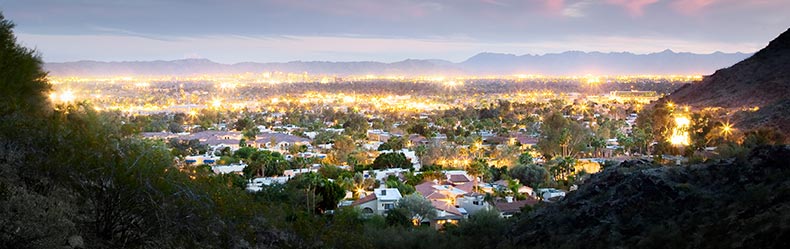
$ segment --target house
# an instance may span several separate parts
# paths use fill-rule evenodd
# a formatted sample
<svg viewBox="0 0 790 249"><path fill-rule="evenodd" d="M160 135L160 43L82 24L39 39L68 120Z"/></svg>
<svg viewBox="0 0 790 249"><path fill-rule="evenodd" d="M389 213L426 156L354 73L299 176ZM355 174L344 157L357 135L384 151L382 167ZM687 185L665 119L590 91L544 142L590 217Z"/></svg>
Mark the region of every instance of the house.
<svg viewBox="0 0 790 249"><path fill-rule="evenodd" d="M247 165L247 164L242 163L240 164L220 165L212 166L212 171L216 174L228 174L232 173L239 174L243 174L243 169L248 166Z"/></svg>
<svg viewBox="0 0 790 249"><path fill-rule="evenodd" d="M491 206L485 199L485 195L477 193L468 193L456 199L456 204L468 213L468 215L473 215L478 212L484 210L491 208Z"/></svg>
<svg viewBox="0 0 790 249"><path fill-rule="evenodd" d="M387 178L391 175L398 176L400 179L400 175L404 174L402 173L408 171L407 169L397 168L388 168L390 169L386 169L368 170L363 172L363 176L366 178L370 178L371 177L378 181L385 182Z"/></svg>
<svg viewBox="0 0 790 249"><path fill-rule="evenodd" d="M439 229L447 223L455 223L464 218L468 217L469 213L467 210L460 205L459 201L463 201L462 197L470 192L462 190L451 185L441 185L437 182L432 182L428 181L415 186L416 191L431 202L437 212L437 218L430 221L430 226ZM472 184L465 184L461 186L472 186ZM473 207L476 213L479 208Z"/></svg>
<svg viewBox="0 0 790 249"><path fill-rule="evenodd" d="M196 155L192 156L189 156L185 157L184 162L191 165L212 165L216 163L216 162L220 160L220 157L216 156L202 155Z"/></svg>
<svg viewBox="0 0 790 249"><path fill-rule="evenodd" d="M290 178L284 176L281 176L277 177L265 177L255 178L250 181L247 185L246 190L250 192L256 192L262 190L263 186L269 186L273 184L285 184L289 179Z"/></svg>
<svg viewBox="0 0 790 249"><path fill-rule="evenodd" d="M375 214L384 215L387 210L394 209L396 206L398 201L403 197L397 188L380 188L378 189L374 189L373 193L363 197L353 202L352 205L353 206L359 207L363 214Z"/></svg>
<svg viewBox="0 0 790 249"><path fill-rule="evenodd" d="M529 136L525 134L520 133L516 133L514 138L517 142L521 144L523 150L524 149L529 148L533 148L538 142L538 137L533 136Z"/></svg>
<svg viewBox="0 0 790 249"><path fill-rule="evenodd" d="M437 217L430 221L430 226L438 230L439 229L443 228L445 224L457 224L461 220L469 216L466 211L461 208L456 207L453 202L449 201L441 200L435 200L434 198L431 202L437 213Z"/></svg>
<svg viewBox="0 0 790 249"><path fill-rule="evenodd" d="M504 190L509 189L509 182L506 180L499 180L492 183L492 184L494 188L500 190ZM534 190L530 187L525 185L523 185L519 187L518 192L520 194L524 194L532 196L535 196ZM519 183L519 179L514 179L515 183Z"/></svg>
<svg viewBox="0 0 790 249"><path fill-rule="evenodd" d="M261 133L257 135L254 144L261 148L266 148L282 152L287 151L289 147L293 146L310 145L310 140L305 138L300 137L282 133ZM252 141L248 141L247 144L253 144Z"/></svg>
<svg viewBox="0 0 790 249"><path fill-rule="evenodd" d="M288 178L289 179L301 174L309 173L310 172L317 173L320 168L320 164L315 164L308 168L294 169L283 170L283 176Z"/></svg>
<svg viewBox="0 0 790 249"><path fill-rule="evenodd" d="M370 151L377 151L377 150L383 143L384 142L374 141L369 141L366 143L362 144L362 148L365 150Z"/></svg>
<svg viewBox="0 0 790 249"><path fill-rule="evenodd" d="M498 200L495 204L495 209L499 212L501 217L505 218L509 218L514 215L519 214L524 206L533 206L538 203L538 200L530 197L524 200L513 200L513 197L508 196L503 200Z"/></svg>
<svg viewBox="0 0 790 249"><path fill-rule="evenodd" d="M419 145L426 145L430 143L430 140L423 136L418 134L410 134L408 140L410 145L414 146Z"/></svg>
<svg viewBox="0 0 790 249"><path fill-rule="evenodd" d="M162 131L164 132L142 132L141 134L143 138L157 140L169 140L167 139L178 137L178 135L174 133L166 132Z"/></svg>
<svg viewBox="0 0 790 249"><path fill-rule="evenodd" d="M202 132L178 134L150 133L143 134L144 138L159 139L164 139L175 138L183 140L197 140L202 144L212 147L228 147L233 151L238 150L240 142L243 137L242 133L237 131L202 131ZM281 133L261 132L256 137L256 141L245 141L249 145L254 145L260 148L267 148L275 150L284 151L293 145L308 145L311 141L305 138Z"/></svg>
<svg viewBox="0 0 790 249"><path fill-rule="evenodd" d="M379 129L375 129L371 130L367 130L367 137L369 141L383 142L387 142L392 136L390 133Z"/></svg>
<svg viewBox="0 0 790 249"><path fill-rule="evenodd" d="M541 188L536 191L536 194L542 196L544 201L545 201L549 202L558 200L564 197L565 197L565 192L562 191L557 189L551 188Z"/></svg>
<svg viewBox="0 0 790 249"><path fill-rule="evenodd" d="M466 175L462 174L452 174L448 175L448 182L455 186L462 185L466 184L471 182L471 181Z"/></svg>

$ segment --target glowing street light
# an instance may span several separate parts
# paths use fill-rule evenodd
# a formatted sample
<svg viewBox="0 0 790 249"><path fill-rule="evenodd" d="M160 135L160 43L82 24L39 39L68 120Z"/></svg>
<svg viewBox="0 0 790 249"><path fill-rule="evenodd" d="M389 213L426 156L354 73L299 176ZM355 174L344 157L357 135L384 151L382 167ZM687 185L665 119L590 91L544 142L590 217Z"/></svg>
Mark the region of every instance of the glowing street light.
<svg viewBox="0 0 790 249"><path fill-rule="evenodd" d="M725 139L726 141L728 137L728 136L732 135L732 133L734 129L732 125L728 120L727 122L722 124L721 136L722 135L723 135Z"/></svg>
<svg viewBox="0 0 790 249"><path fill-rule="evenodd" d="M212 101L212 107L213 107L217 109L219 109L222 105L222 100L220 99L215 99L213 100Z"/></svg>
<svg viewBox="0 0 790 249"><path fill-rule="evenodd" d="M669 139L669 141L672 145L679 146L685 146L690 144L690 140L688 130L690 126L690 118L683 116L676 116L674 122L675 120L675 126L673 129L672 134Z"/></svg>
<svg viewBox="0 0 790 249"><path fill-rule="evenodd" d="M76 98L74 94L71 90L65 90L65 91L59 94L54 92L50 93L49 97L51 101L56 102L60 102L67 103L75 101Z"/></svg>

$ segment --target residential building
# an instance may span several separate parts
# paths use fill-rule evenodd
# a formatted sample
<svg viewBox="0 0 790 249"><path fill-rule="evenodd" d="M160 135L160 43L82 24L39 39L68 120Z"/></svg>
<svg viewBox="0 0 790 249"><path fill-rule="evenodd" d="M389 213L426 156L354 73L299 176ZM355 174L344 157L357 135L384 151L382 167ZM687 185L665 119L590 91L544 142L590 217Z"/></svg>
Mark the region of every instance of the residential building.
<svg viewBox="0 0 790 249"><path fill-rule="evenodd" d="M398 201L403 197L397 188L380 188L378 189L374 189L373 193L367 195L353 202L352 205L353 206L359 207L363 214L375 214L384 215L387 210L394 209L397 205Z"/></svg>

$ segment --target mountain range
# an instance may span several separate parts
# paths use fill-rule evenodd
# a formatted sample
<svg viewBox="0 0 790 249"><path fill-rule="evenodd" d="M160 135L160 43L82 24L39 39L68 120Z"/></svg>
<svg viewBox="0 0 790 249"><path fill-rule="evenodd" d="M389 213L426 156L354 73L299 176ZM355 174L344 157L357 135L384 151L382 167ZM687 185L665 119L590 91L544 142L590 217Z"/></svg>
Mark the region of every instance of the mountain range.
<svg viewBox="0 0 790 249"><path fill-rule="evenodd" d="M408 76L421 75L503 75L526 74L561 75L591 75L683 74L706 75L715 70L733 64L751 55L746 53L724 53L698 54L666 50L658 53L638 54L626 52L614 52L610 53L573 51L540 55L520 55L496 53L480 53L462 62L456 63L444 60L423 60L411 59L390 63L368 61L346 62L312 61L296 61L280 63L265 63L247 62L232 64L223 64L204 59L189 59L166 61L131 61L117 62L83 61L55 63L46 63L44 68L54 76L116 76L120 75L181 76L212 74L229 74L269 72L304 73L345 76L350 75L404 75Z"/></svg>

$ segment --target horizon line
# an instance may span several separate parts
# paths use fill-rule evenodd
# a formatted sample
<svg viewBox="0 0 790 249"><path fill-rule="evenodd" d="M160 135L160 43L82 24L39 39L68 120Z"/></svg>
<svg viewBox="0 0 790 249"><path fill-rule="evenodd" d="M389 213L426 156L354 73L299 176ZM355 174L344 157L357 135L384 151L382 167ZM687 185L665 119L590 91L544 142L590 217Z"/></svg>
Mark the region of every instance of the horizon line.
<svg viewBox="0 0 790 249"><path fill-rule="evenodd" d="M59 64L85 62L116 63L151 62L167 62L193 60L206 60L214 63L228 65L233 65L245 63L258 63L262 64L277 63L314 62L344 63L367 62L389 64L413 60L420 61L429 61L434 60L443 61L455 64L459 64L467 61L477 56L485 54L492 54L521 57L524 56L532 56L539 57L549 55L557 55L577 52L587 54L620 54L643 55L651 55L669 52L676 54L711 55L718 54L742 54L746 55L755 53L758 51L748 52L740 51L730 52L716 51L708 53L700 53L685 51L678 51L668 48L661 51L644 53L639 53L627 51L600 51L566 50L562 52L550 52L539 54L524 53L526 54L505 53L485 51L477 53L461 61L453 61L445 59L435 58L406 58L401 60L389 61L363 60L312 60L308 59L300 60L276 61L251 61L223 62L217 61L210 58L201 57L189 58L167 59L128 60L106 60L84 59L64 61L41 61L46 64Z"/></svg>

